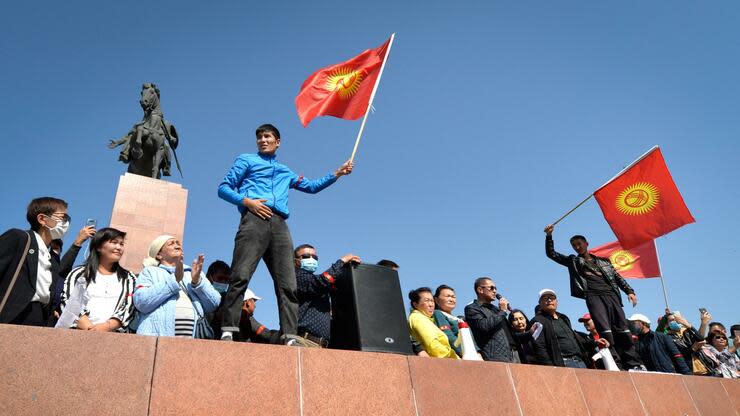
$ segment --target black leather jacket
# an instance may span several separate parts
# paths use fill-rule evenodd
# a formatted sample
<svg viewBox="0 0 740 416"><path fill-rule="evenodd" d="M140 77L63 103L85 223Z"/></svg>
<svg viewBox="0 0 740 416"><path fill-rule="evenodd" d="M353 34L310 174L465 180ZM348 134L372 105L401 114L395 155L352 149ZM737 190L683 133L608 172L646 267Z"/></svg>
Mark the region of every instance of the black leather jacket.
<svg viewBox="0 0 740 416"><path fill-rule="evenodd" d="M545 247L547 257L560 264L568 268L570 279L570 284L571 296L584 299L587 289L586 279L579 274L578 267L584 261L582 257L574 255L566 255L556 252L554 248L554 243L551 235L547 235L545 239ZM597 265L605 277L615 295L620 299L620 305L623 306L620 294L620 289L628 295L635 292L626 281L613 267L609 259L595 256L593 256Z"/></svg>

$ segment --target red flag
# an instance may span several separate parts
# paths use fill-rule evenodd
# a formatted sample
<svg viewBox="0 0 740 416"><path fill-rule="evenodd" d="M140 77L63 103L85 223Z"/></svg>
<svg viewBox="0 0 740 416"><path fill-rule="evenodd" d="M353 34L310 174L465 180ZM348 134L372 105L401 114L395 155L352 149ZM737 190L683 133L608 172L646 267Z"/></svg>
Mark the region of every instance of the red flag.
<svg viewBox="0 0 740 416"><path fill-rule="evenodd" d="M661 150L657 146L645 156L594 193L605 218L623 247L630 249L668 233L686 224L695 222L673 180L662 156Z"/></svg>
<svg viewBox="0 0 740 416"><path fill-rule="evenodd" d="M661 274L654 239L649 242L641 245L629 250L624 249L618 241L606 244L589 250L591 254L609 259L616 270L622 276L626 278L645 278L660 277Z"/></svg>
<svg viewBox="0 0 740 416"><path fill-rule="evenodd" d="M391 37L384 44L375 49L368 49L350 60L320 69L307 78L304 82L295 100L297 111L301 122L305 128L314 117L324 115L353 120L360 118L365 114L382 65L388 51Z"/></svg>

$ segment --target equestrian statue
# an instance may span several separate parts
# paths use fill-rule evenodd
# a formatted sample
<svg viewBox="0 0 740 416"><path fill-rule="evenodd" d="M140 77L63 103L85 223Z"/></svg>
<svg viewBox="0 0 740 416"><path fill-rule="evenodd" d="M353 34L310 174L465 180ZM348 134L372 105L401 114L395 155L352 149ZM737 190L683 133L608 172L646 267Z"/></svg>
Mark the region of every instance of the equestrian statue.
<svg viewBox="0 0 740 416"><path fill-rule="evenodd" d="M146 83L142 85L140 104L144 112L144 116L141 122L137 123L125 136L118 140L110 140L108 146L111 150L122 145L118 160L129 165L127 172L158 179L162 176L171 176L170 148L172 150L178 171L182 174L175 150L179 141L175 126L164 119L160 104L160 91L154 83Z"/></svg>

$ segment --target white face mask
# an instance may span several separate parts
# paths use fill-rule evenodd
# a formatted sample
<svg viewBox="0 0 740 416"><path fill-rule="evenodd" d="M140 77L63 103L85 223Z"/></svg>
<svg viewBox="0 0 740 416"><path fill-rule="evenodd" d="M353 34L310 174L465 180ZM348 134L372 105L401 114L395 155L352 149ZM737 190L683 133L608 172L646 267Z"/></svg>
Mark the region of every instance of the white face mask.
<svg viewBox="0 0 740 416"><path fill-rule="evenodd" d="M65 235L68 230L69 226L69 221L64 221L53 218L56 222L56 224L53 228L49 227L44 224L49 229L52 239L61 239Z"/></svg>

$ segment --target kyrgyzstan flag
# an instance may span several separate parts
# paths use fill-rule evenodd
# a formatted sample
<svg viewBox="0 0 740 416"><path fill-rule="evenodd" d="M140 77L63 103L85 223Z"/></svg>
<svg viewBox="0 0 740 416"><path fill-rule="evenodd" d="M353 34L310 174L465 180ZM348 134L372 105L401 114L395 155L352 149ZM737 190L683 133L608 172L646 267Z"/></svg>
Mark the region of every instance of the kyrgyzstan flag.
<svg viewBox="0 0 740 416"><path fill-rule="evenodd" d="M686 224L695 222L673 180L662 156L660 149L656 146L640 159L594 193L606 220L624 249L630 249L668 233Z"/></svg>
<svg viewBox="0 0 740 416"><path fill-rule="evenodd" d="M599 257L608 258L617 272L622 276L628 278L645 278L660 277L661 274L654 239L649 242L628 250L623 248L618 241L606 244L589 250L590 253Z"/></svg>
<svg viewBox="0 0 740 416"><path fill-rule="evenodd" d="M392 37L378 48L366 50L350 60L320 69L308 77L304 82L295 100L298 115L302 124L305 128L315 116L329 115L340 118L354 120L360 118L366 113L370 99L391 41Z"/></svg>

